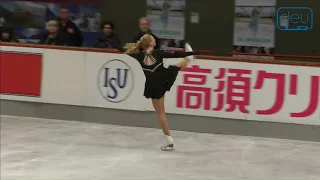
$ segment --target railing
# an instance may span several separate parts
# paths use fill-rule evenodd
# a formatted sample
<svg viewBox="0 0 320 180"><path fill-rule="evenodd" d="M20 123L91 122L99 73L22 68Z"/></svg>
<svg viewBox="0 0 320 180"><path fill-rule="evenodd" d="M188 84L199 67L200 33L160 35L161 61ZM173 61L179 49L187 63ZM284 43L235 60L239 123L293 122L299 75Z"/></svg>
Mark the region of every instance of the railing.
<svg viewBox="0 0 320 180"><path fill-rule="evenodd" d="M252 63L275 64L286 65L303 66L307 66L320 67L320 56L302 56L298 55L264 54L257 54L243 53L231 52L227 55L237 55L268 56L273 57L275 56L280 58L279 60L275 60L254 58L249 58L245 57L241 58L221 56L214 56L213 52L209 50L194 50L201 53L201 54L197 59L205 60L222 61ZM7 47L26 48L40 48L49 49L77 51L88 52L111 53L121 54L122 53L115 49L101 49L81 47L56 46L48 45L28 44L16 43L12 43L0 42L0 53L2 49L1 45ZM284 60L285 56L286 57L300 58L299 61ZM305 58L305 61L301 61L301 58ZM185 51L183 50L177 50L180 51Z"/></svg>
<svg viewBox="0 0 320 180"><path fill-rule="evenodd" d="M304 59L314 59L312 60L319 59L320 61L320 56L306 56L300 55L284 54L259 54L251 53L235 52L230 52L226 55L230 56L235 55L253 56L268 57L272 57L287 58Z"/></svg>
<svg viewBox="0 0 320 180"><path fill-rule="evenodd" d="M193 51L201 53L201 55L205 55L214 56L214 55L213 51L207 50L195 50ZM171 51L180 52L184 52L184 50L167 50L169 51L173 52Z"/></svg>
<svg viewBox="0 0 320 180"><path fill-rule="evenodd" d="M66 50L85 51L102 52L117 53L121 53L116 49L101 48L99 49L95 48L81 47L61 46L46 45L36 44L26 44L18 43L4 42L0 42L0 45L8 46L23 47L40 48L59 49ZM212 51L208 50L195 50L193 51L200 52L202 56L203 55L214 56L214 54ZM184 52L184 50L167 50L170 51L178 51Z"/></svg>

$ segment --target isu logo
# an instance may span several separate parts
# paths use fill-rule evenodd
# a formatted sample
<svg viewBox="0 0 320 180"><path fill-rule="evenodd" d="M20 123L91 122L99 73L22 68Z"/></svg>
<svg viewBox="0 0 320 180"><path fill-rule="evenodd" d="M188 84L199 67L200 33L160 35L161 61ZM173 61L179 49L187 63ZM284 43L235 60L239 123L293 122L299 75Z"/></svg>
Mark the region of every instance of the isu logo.
<svg viewBox="0 0 320 180"><path fill-rule="evenodd" d="M116 59L108 61L101 67L101 68L98 75L98 81L100 94L107 100L110 102L117 103L121 102L125 100L131 95L134 85L134 78L133 72L129 65L123 61L121 60Z"/></svg>

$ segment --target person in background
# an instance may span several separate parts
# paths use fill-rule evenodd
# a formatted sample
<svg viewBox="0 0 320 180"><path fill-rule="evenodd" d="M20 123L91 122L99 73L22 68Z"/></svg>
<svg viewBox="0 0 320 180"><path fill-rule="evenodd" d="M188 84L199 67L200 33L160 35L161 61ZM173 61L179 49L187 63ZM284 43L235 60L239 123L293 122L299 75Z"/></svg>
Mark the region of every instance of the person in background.
<svg viewBox="0 0 320 180"><path fill-rule="evenodd" d="M0 42L16 42L14 43L20 42L14 37L14 33L13 29L4 27L2 27L0 33Z"/></svg>
<svg viewBox="0 0 320 180"><path fill-rule="evenodd" d="M249 27L253 33L253 36L257 36L256 35L258 31L259 25L259 17L260 13L258 8L253 8L251 14L251 19L249 25Z"/></svg>
<svg viewBox="0 0 320 180"><path fill-rule="evenodd" d="M184 40L180 40L179 42L178 40L179 46L179 48L185 48L185 45L186 41Z"/></svg>
<svg viewBox="0 0 320 180"><path fill-rule="evenodd" d="M69 10L65 8L61 8L60 11L60 19L58 20L60 25L60 31L61 35L66 42L68 46L76 46L81 47L83 42L83 37L80 30L79 29L69 18Z"/></svg>
<svg viewBox="0 0 320 180"><path fill-rule="evenodd" d="M151 35L155 38L156 43L156 47L155 45L154 49L159 49L161 44L160 41L160 39L151 32L150 27L150 22L148 18L146 17L142 17L141 19L140 17L139 24L140 32L134 37L133 42L135 42L139 41L142 36L146 34L150 34Z"/></svg>
<svg viewBox="0 0 320 180"><path fill-rule="evenodd" d="M164 30L168 28L167 27L169 23L169 18L170 6L168 2L168 0L165 0L163 4L162 11L162 13L160 17L160 20L163 24L163 28Z"/></svg>
<svg viewBox="0 0 320 180"><path fill-rule="evenodd" d="M94 45L95 48L113 48L117 49L122 52L124 51L120 41L117 35L113 32L114 28L115 28L113 23L111 22L103 22L101 25L101 31L102 31L98 38L96 43Z"/></svg>
<svg viewBox="0 0 320 180"><path fill-rule="evenodd" d="M168 42L168 47L175 47L173 48L177 47L177 45L174 39L169 39Z"/></svg>
<svg viewBox="0 0 320 180"><path fill-rule="evenodd" d="M66 43L65 44L64 40L59 31L59 22L56 20L50 20L48 23L48 31L43 37L40 41L39 44L54 45L65 45Z"/></svg>
<svg viewBox="0 0 320 180"><path fill-rule="evenodd" d="M4 27L6 20L2 17L0 17L0 28L2 29Z"/></svg>

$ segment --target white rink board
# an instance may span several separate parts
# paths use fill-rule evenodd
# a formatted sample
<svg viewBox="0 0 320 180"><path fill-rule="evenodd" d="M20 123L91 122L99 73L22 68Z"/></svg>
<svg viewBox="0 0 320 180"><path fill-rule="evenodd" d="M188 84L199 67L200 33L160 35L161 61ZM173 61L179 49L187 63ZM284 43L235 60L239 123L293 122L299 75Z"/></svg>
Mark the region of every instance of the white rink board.
<svg viewBox="0 0 320 180"><path fill-rule="evenodd" d="M320 67L314 67L236 62L213 60L203 60L199 59L189 66L189 68L196 66L210 73L192 72L180 72L174 85L166 95L166 109L168 113L213 117L230 118L249 120L315 125L320 125ZM153 111L151 101L143 96L145 76L138 62L127 55L97 52L88 52L18 47L1 46L1 51L9 51L39 53L43 53L43 73L40 98L20 96L5 95L1 94L0 99L19 101L29 101L47 103L73 105L143 111ZM179 59L166 59L165 66L176 63ZM277 78L281 80L277 90ZM207 78L202 82L201 77Z"/></svg>

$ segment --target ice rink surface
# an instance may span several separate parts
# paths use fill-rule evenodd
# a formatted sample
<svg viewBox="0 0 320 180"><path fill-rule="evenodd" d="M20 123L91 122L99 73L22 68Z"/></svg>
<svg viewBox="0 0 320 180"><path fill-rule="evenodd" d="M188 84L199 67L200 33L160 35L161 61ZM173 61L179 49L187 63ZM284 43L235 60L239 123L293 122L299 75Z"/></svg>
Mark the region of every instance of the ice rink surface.
<svg viewBox="0 0 320 180"><path fill-rule="evenodd" d="M320 180L320 143L260 138L195 133L172 131L173 136L176 143L176 151L170 152L164 152L159 149L163 139L162 131L155 129L128 127L65 121L41 119L10 117L1 116L1 180Z"/></svg>

